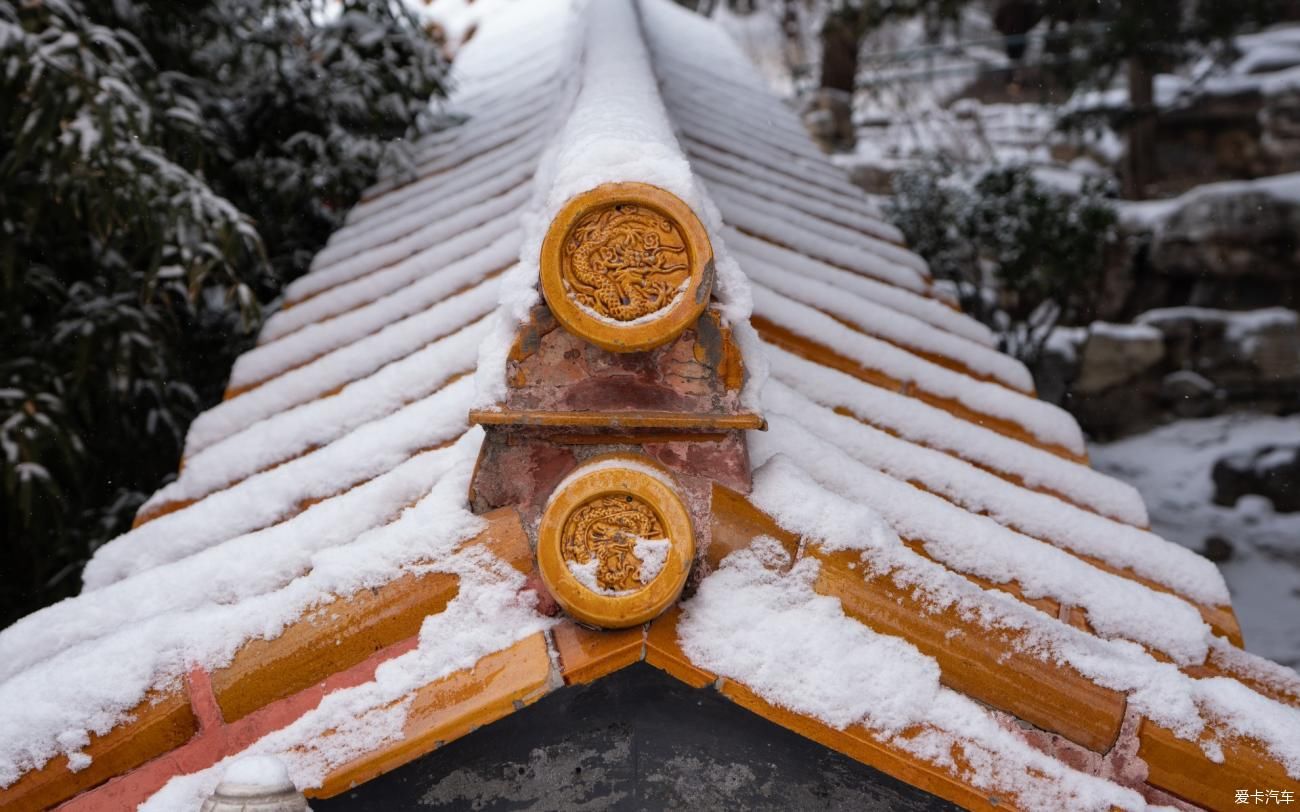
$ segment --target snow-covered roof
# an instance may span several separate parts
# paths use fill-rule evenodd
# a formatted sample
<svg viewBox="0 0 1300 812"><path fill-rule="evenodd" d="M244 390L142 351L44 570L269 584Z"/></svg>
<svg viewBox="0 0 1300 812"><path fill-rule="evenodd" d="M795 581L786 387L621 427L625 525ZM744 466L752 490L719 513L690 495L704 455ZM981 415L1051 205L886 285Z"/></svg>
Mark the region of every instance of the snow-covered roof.
<svg viewBox="0 0 1300 812"><path fill-rule="evenodd" d="M1244 652L1224 582L1212 563L1151 533L1137 492L1088 468L1081 432L1068 413L1035 399L1029 372L933 287L926 264L810 141L796 116L769 94L723 29L664 0L528 0L483 16L456 59L455 125L420 142L416 175L384 179L356 207L233 370L226 400L193 422L180 475L143 506L134 529L98 551L86 570L84 593L28 617L0 634L0 807L196 809L237 755L277 754L308 795L334 795L560 688L642 659L929 791L971 807L1140 809L1155 803L1232 806L1234 788L1294 788L1300 778L1300 677ZM511 506L478 515L467 498L486 431L468 418L508 399L512 346L538 305L539 258L549 223L574 196L613 181L651 184L685 202L705 227L714 258L713 311L733 335L748 371L739 406L766 418L766 430L747 432L751 493L715 485L693 586L679 606L640 628L597 633L556 616L533 569L533 525Z"/></svg>

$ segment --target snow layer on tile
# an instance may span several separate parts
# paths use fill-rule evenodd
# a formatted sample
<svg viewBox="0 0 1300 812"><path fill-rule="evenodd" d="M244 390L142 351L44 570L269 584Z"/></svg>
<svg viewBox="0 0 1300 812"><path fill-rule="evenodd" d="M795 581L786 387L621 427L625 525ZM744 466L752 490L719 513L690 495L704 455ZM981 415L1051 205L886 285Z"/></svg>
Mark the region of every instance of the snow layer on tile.
<svg viewBox="0 0 1300 812"><path fill-rule="evenodd" d="M1077 424L1068 413L1057 407L994 384L982 382L927 361L892 345L855 331L814 309L794 301L759 285L753 285L753 294L756 314L828 348L870 369L878 370L897 381L913 385L930 394L958 402L972 411L1018 425L1042 442L1061 447L1081 456L1084 452L1083 438Z"/></svg>
<svg viewBox="0 0 1300 812"><path fill-rule="evenodd" d="M668 0L641 0L639 6L656 47L678 54L687 54L693 58L706 57L702 64L733 82L757 90L765 88L742 50L724 31L704 17L689 11Z"/></svg>
<svg viewBox="0 0 1300 812"><path fill-rule="evenodd" d="M992 347L997 343L994 334L981 323L937 300L842 269L728 227L724 231L728 244L744 264L747 271L756 263L804 278L813 279L880 304L891 310L921 321L933 327L987 347Z"/></svg>
<svg viewBox="0 0 1300 812"><path fill-rule="evenodd" d="M419 280L446 265L469 256L518 229L518 209L528 198L528 188L524 186L433 224L418 235L419 239L398 250L386 251L370 251L318 273L319 277L332 276L333 284L313 297L273 316L263 327L261 343L269 343L307 325L338 315ZM378 258L380 253L387 253L388 260Z"/></svg>
<svg viewBox="0 0 1300 812"><path fill-rule="evenodd" d="M784 165L789 172L796 172L809 184L814 184L849 195L853 188L841 170L825 162L825 158L819 154L812 156L803 153L781 150L748 131L717 120L716 111L689 111L681 101L675 100L672 109L676 120L683 131L696 141L702 141L715 148L730 150L775 165Z"/></svg>
<svg viewBox="0 0 1300 812"><path fill-rule="evenodd" d="M998 583L1016 582L1028 598L1047 597L1083 609L1092 627L1102 636L1129 639L1162 652L1177 662L1187 664L1204 662L1210 631L1195 608L1183 600L1100 570L1050 545L1001 526L992 519L967 512L945 500L869 468L842 451L837 444L812 434L790 418L769 414L769 431L749 433L751 458L759 465L778 453L786 455L832 491L878 512L900 536L921 542L929 555L951 568Z"/></svg>
<svg viewBox="0 0 1300 812"><path fill-rule="evenodd" d="M145 512L169 502L193 500L278 464L324 446L367 422L384 417L413 402L433 394L456 375L472 371L479 345L486 334L486 320L480 319L469 326L345 387L337 395L306 403L262 420L188 458L176 481L157 491L142 508Z"/></svg>
<svg viewBox="0 0 1300 812"><path fill-rule="evenodd" d="M760 126L781 136L783 142L787 140L803 143L808 136L808 131L790 107L776 99L768 90L740 86L712 71L694 66L670 51L658 68L668 94L675 98L690 100L698 108L714 109L730 121L741 126Z"/></svg>
<svg viewBox="0 0 1300 812"><path fill-rule="evenodd" d="M419 455L364 485L316 505L286 523L231 540L186 559L167 564L42 610L0 633L0 699L0 785L60 754L77 754L90 732L105 733L152 689L173 684L195 665L211 669L224 666L247 639L275 636L311 608L362 588L379 587L415 566L439 565L463 541L482 531L485 522L467 511L463 500L483 435L475 428L453 446Z"/></svg>
<svg viewBox="0 0 1300 812"><path fill-rule="evenodd" d="M862 724L885 742L941 767L951 766L951 746L960 744L971 768L962 775L975 785L995 792L1015 791L1017 804L1029 809L1145 809L1141 796L1109 782L1071 770L1000 726L986 710L940 685L938 664L901 639L878 634L844 614L838 600L814 592L818 563L812 559L801 559L784 575L771 568L786 554L774 541L759 539L750 547L727 556L719 569L705 578L694 597L686 603L678 628L679 642L693 662L745 685L772 703L815 718L839 730ZM916 724L928 728L915 738L897 735Z"/></svg>
<svg viewBox="0 0 1300 812"><path fill-rule="evenodd" d="M977 321L935 299L880 282L860 274L847 271L728 227L723 230L730 246L747 270L758 264L804 278L814 279L880 304L891 310L924 322L928 325L987 347L993 347L997 340L989 329Z"/></svg>
<svg viewBox="0 0 1300 812"><path fill-rule="evenodd" d="M784 270L767 263L749 260L745 266L751 280L792 299L816 308L867 333L908 349L948 359L962 366L969 372L1026 393L1032 393L1034 383L1028 369L1019 361L997 350L933 328L917 319L828 283Z"/></svg>
<svg viewBox="0 0 1300 812"><path fill-rule="evenodd" d="M323 448L253 476L181 510L158 517L97 550L83 572L84 589L93 590L149 568L185 557L229 538L275 524L304 502L331 497L396 466L418 452L453 440L467 430L467 414L473 394L472 380L464 377L428 397L411 404L386 417L360 427Z"/></svg>
<svg viewBox="0 0 1300 812"><path fill-rule="evenodd" d="M700 108L679 96L670 97L674 119L683 132L695 141L703 142L713 147L745 155L769 164L786 166L786 172L796 172L808 182L851 195L854 189L841 170L828 163L822 154L801 149L790 151L775 145L756 134L752 130L735 127L720 119L717 111ZM806 150L816 150L809 145Z"/></svg>
<svg viewBox="0 0 1300 812"><path fill-rule="evenodd" d="M534 31L535 42L529 46L512 49L505 57L499 53L493 63L478 70L460 60L453 66L454 92L443 108L453 116L464 116L461 122L486 113L495 113L523 106L537 95L537 91L548 84L562 78L561 69L567 64L563 55L556 50L554 43L560 38L563 25L559 20L552 20L553 24ZM427 152L440 143L435 135L427 140L422 139L417 146ZM454 129L448 131L453 138L440 142L445 144L455 140Z"/></svg>
<svg viewBox="0 0 1300 812"><path fill-rule="evenodd" d="M787 202L768 199L737 185L709 181L709 189L726 197L729 203L719 203L724 209L724 215L731 207L742 206L766 215L788 220L791 226L819 241L824 240L868 254L875 259L914 271L923 279L928 279L928 265L920 256L893 243L805 213Z"/></svg>
<svg viewBox="0 0 1300 812"><path fill-rule="evenodd" d="M417 212L426 205L437 205L429 200L445 193L451 195L474 189L475 179L485 167L503 165L518 161L534 165L543 148L535 139L524 136L478 155L458 168L435 175L420 177L372 199L361 202L350 211L360 213L351 215L343 228L362 230L369 228L377 221ZM309 274L294 282L292 289L286 289L293 299L301 298L308 294L313 283L305 282L312 276Z"/></svg>
<svg viewBox="0 0 1300 812"><path fill-rule="evenodd" d="M1238 648L1227 640L1216 637L1211 642L1211 661L1217 664L1224 663L1231 674L1242 675L1276 693L1293 698L1290 703L1296 705L1296 700L1300 700L1300 673L1293 669L1273 661ZM1295 597L1300 600L1300 594Z"/></svg>
<svg viewBox="0 0 1300 812"><path fill-rule="evenodd" d="M722 101L715 97L707 102L696 98L694 94L677 91L671 96L674 115L684 129L711 133L716 138L730 131L731 137L721 143L737 142L757 151L765 152L771 157L795 161L813 179L836 186L847 183L845 177L807 137L775 132L752 121L746 126L745 113L733 103Z"/></svg>
<svg viewBox="0 0 1300 812"><path fill-rule="evenodd" d="M799 194L808 199L812 199L862 217L880 220L882 216L879 206L863 196L853 196L844 191L829 189L823 186L809 183L789 171L788 167L769 161L763 161L759 155L736 155L693 139L689 133L681 133L682 141L693 161L717 168L726 168L753 180L781 187Z"/></svg>
<svg viewBox="0 0 1300 812"><path fill-rule="evenodd" d="M467 165L474 183L462 192L448 191L445 183L434 187L438 192L419 199L419 208L412 206L404 211L390 209L379 223L366 224L365 228L340 229L327 247L317 254L313 261L313 272L405 238L444 219L510 191L530 179L535 167L529 159L537 152L534 148L512 151L509 161L480 160Z"/></svg>
<svg viewBox="0 0 1300 812"><path fill-rule="evenodd" d="M283 523L226 541L188 558L173 562L55 604L15 623L0 634L0 684L56 656L83 647L166 614L198 609L210 603L233 608L241 602L282 588L313 567L316 557L327 549L352 542L372 528L386 523L430 491L441 476L453 467L464 453L476 454L483 431L474 428L451 447L421 453L379 477L335 497L316 504ZM126 701L129 706L144 694L132 694Z"/></svg>
<svg viewBox="0 0 1300 812"><path fill-rule="evenodd" d="M763 344L773 376L826 407L846 409L859 419L923 446L938 449L988 469L1014 476L1028 488L1041 488L1060 494L1077 504L1132 525L1145 526L1149 517L1140 494L1131 486L1076 463L956 417L946 411L801 358L773 345Z"/></svg>
<svg viewBox="0 0 1300 812"><path fill-rule="evenodd" d="M384 199L392 194L403 208L411 206L412 185L422 194L433 192L443 186L465 188L465 176L481 173L485 165L509 166L508 156L528 150L535 157L541 154L543 143L538 139L524 135L483 152L480 148L466 161L433 174L408 174L404 183L367 202L369 210L347 221L347 233L340 239L351 239L362 227L374 222L377 213L393 212L396 207ZM548 78L541 82L531 82L519 87L520 94L503 97L498 103L508 107L485 110L455 125L451 132L461 134L453 143L430 147L419 160L426 161L461 143L474 143L501 129L518 130L520 123L531 121L538 126L554 115L555 98L564 85L562 79ZM529 164L536 165L536 159Z"/></svg>
<svg viewBox="0 0 1300 812"><path fill-rule="evenodd" d="M436 151L399 174L391 174L367 191L362 201L347 220L347 224L359 224L427 189L440 177L453 174L471 162L488 159L495 154L505 151L530 137L536 128L545 124L553 114L543 103L534 102L496 117L489 116L464 122L463 136L448 149Z"/></svg>
<svg viewBox="0 0 1300 812"><path fill-rule="evenodd" d="M498 70L504 57L543 44L574 15L574 4L568 0L526 0L509 6L508 13L483 14L479 18L480 23L474 37L457 54L453 64L458 77L463 75L474 76L491 73Z"/></svg>
<svg viewBox="0 0 1300 812"><path fill-rule="evenodd" d="M193 456L211 445L256 423L294 407L326 396L353 382L370 375L391 362L401 359L489 313L499 298L495 280L489 280L471 290L452 296L421 313L412 316L280 376L235 398L224 401L195 418L187 435L186 456Z"/></svg>
<svg viewBox="0 0 1300 812"><path fill-rule="evenodd" d="M798 218L794 213L760 202L753 198L747 200L724 188L715 186L711 189L729 225L755 236L761 237L836 266L861 273L914 292L925 292L928 286L926 276L918 270L904 266L858 247L851 246L818 236L797 222Z"/></svg>
<svg viewBox="0 0 1300 812"><path fill-rule="evenodd" d="M849 208L829 203L799 192L795 192L783 185L775 183L696 158L696 152L691 150L692 163L696 170L707 182L727 185L750 193L770 201L789 205L805 213L846 228L864 232L875 238L897 243L902 242L903 238L897 228L882 221L878 218L858 213Z"/></svg>
<svg viewBox="0 0 1300 812"><path fill-rule="evenodd" d="M704 579L693 599L685 603L678 629L679 642L692 661L728 676L744 675L744 683L761 694L783 697L782 705L842 729L869 716L877 729L898 732L922 717L940 689L938 665L904 641L876 633L844 615L838 599L817 595L812 589L819 568L815 559L800 559L785 576L768 567L786 563L781 545L769 539L759 539L750 548L730 555L716 572Z"/></svg>
<svg viewBox="0 0 1300 812"><path fill-rule="evenodd" d="M1210 561L1149 532L1102 517L1058 499L1020 487L940 451L923 448L820 406L779 381L770 379L764 391L765 414L786 416L816 436L834 439L835 445L858 461L903 482L919 482L929 490L974 513L987 515L1008 527L1082 555L1094 557L1116 567L1127 568L1186 597L1210 606L1227 605L1230 599L1222 577Z"/></svg>
<svg viewBox="0 0 1300 812"><path fill-rule="evenodd" d="M235 387L262 382L377 332L386 326L424 311L456 293L480 284L492 275L501 271L517 260L520 235L517 230L502 235L483 248L463 258L429 270L417 281L325 321L309 324L279 339L256 347L240 356L232 369L231 382Z"/></svg>

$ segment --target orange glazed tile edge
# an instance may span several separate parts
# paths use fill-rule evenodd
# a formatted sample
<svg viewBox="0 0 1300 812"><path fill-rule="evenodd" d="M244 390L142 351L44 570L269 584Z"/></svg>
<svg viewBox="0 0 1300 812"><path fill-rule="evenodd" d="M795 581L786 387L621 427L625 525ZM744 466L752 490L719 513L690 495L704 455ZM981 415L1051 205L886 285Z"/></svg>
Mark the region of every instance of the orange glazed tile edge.
<svg viewBox="0 0 1300 812"><path fill-rule="evenodd" d="M252 640L240 649L231 665L209 676L201 669L194 670L202 685L189 681L174 693L147 700L129 714L135 719L93 739L86 751L92 758L91 766L75 773L68 769L66 757L58 757L39 770L29 772L6 790L0 790L0 808L30 802L34 810L70 800L79 809L84 798L93 807L128 797L142 800L162 785L169 769L178 773L197 771L289 722L316 705L327 692L373 678L376 664L411 647L426 610L439 611L456 591L455 578L435 572L422 576L405 575L376 590L363 590L313 609L274 638ZM516 510L507 507L484 515L490 526L462 546L482 545L521 573L530 569L533 557ZM346 644L317 646L321 639ZM451 589L432 589L436 581Z"/></svg>
<svg viewBox="0 0 1300 812"><path fill-rule="evenodd" d="M772 704L739 682L724 678L721 682L720 691L731 700L764 718L864 764L875 768L905 783L971 810L1015 809L1014 804L1006 804L1006 796L992 797L945 770L939 769L913 756L883 744L862 728L839 730L809 717Z"/></svg>
<svg viewBox="0 0 1300 812"><path fill-rule="evenodd" d="M1122 693L1100 687L1081 674L1046 657L1022 649L1021 636L1009 630L983 629L954 609L932 612L907 589L898 587L887 575L867 578L860 570L849 571L853 555L808 551L823 564L814 589L839 599L846 615L883 634L903 638L940 664L942 684L1100 753L1108 750L1118 738L1127 702Z"/></svg>
<svg viewBox="0 0 1300 812"><path fill-rule="evenodd" d="M586 628L566 619L550 631L562 677L566 685L587 684L643 659L645 654L645 626L613 631L600 631Z"/></svg>
<svg viewBox="0 0 1300 812"><path fill-rule="evenodd" d="M71 771L67 756L57 756L39 769L27 772L13 784L0 791L0 808L7 810L36 810L50 808L124 773L128 772L184 744L199 731L199 722L192 709L188 689L184 686L146 698L130 712L131 721L119 725L103 735L93 735L84 751L91 759L90 765L76 772Z"/></svg>
<svg viewBox="0 0 1300 812"><path fill-rule="evenodd" d="M522 411L475 409L468 414L471 425L503 425L651 429L699 430L731 430L762 429L766 424L760 415L749 413L716 415L682 412L620 411L588 411L574 412L539 410Z"/></svg>
<svg viewBox="0 0 1300 812"><path fill-rule="evenodd" d="M276 638L249 641L236 654L231 664L212 673L213 690L225 721L233 722L276 700L294 694L360 662L381 649L418 634L425 617L442 612L458 592L458 577L437 572L419 576L407 574L375 590L363 590L317 608L283 630Z"/></svg>
<svg viewBox="0 0 1300 812"><path fill-rule="evenodd" d="M229 665L212 673L213 688L226 721L233 722L263 706L315 684L362 661L381 649L416 635L426 616L442 612L458 591L456 576L434 572L418 576L409 572L376 589L364 589L316 607L272 638L248 641ZM517 512L507 507L484 516L490 526L462 546L482 546L521 571L531 564L531 552Z"/></svg>
<svg viewBox="0 0 1300 812"><path fill-rule="evenodd" d="M988 704L1014 714L1100 753L1108 750L1118 737L1127 704L1122 694L1099 687L1076 672L1051 660L1020 650L1017 634L983 630L954 610L933 612L907 589L897 586L888 576L870 577L857 566L855 554L849 552L827 553L814 545L804 551L821 562L815 590L840 600L844 613L878 632L906 639L925 654L939 660L944 684ZM714 487L714 543L728 553L747 545L756 535L777 538L793 559L801 542L741 496L722 487Z"/></svg>
<svg viewBox="0 0 1300 812"><path fill-rule="evenodd" d="M1147 764L1149 784L1194 804L1213 810L1227 810L1237 807L1237 790L1290 792L1293 798L1300 800L1300 779L1293 777L1260 745L1252 740L1220 735L1210 731L1203 735L1203 741L1213 737L1222 752L1220 761L1213 760L1203 751L1201 743L1184 739L1144 718L1138 730L1139 747L1138 756Z"/></svg>
<svg viewBox="0 0 1300 812"><path fill-rule="evenodd" d="M540 699L552 688L552 663L544 633L535 633L501 651L485 656L474 667L453 673L418 690L410 704L401 738L335 769L326 776L320 787L308 790L309 797L329 798L393 769Z"/></svg>

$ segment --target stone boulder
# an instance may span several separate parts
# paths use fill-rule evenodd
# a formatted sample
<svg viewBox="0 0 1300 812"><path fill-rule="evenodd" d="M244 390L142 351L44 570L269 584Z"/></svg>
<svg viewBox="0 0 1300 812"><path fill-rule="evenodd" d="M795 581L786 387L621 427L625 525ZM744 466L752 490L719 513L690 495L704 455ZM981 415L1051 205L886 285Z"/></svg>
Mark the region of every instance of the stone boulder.
<svg viewBox="0 0 1300 812"><path fill-rule="evenodd" d="M1262 145L1278 165L1300 165L1300 67L1295 67L1267 78L1264 83L1264 98L1259 117L1262 129Z"/></svg>
<svg viewBox="0 0 1300 812"><path fill-rule="evenodd" d="M1222 183L1203 186L1172 203L1170 212L1155 226L1147 258L1152 271L1161 276L1182 281L1182 286L1190 289L1185 301L1192 304L1212 304L1231 307L1257 307L1269 304L1300 306L1300 181L1300 173L1254 181Z"/></svg>
<svg viewBox="0 0 1300 812"><path fill-rule="evenodd" d="M1134 379L1160 362L1165 354L1164 339L1159 330L1145 325L1119 325L1096 321L1089 329L1087 339L1083 342L1078 374L1073 386L1074 392L1082 394L1094 394Z"/></svg>
<svg viewBox="0 0 1300 812"><path fill-rule="evenodd" d="M1268 498L1276 512L1300 512L1300 444L1272 445L1248 451L1231 454L1217 461L1213 468L1212 475L1215 488L1213 501L1220 506L1233 507L1242 496L1257 495Z"/></svg>
<svg viewBox="0 0 1300 812"><path fill-rule="evenodd" d="M1179 306L1148 311L1130 325L1095 322L1088 327L1056 328L1033 367L1040 396L1071 411L1086 431L1096 437L1122 436L1174 417L1205 417L1240 408L1279 414L1300 411L1300 314L1280 307L1251 311L1233 311Z"/></svg>
<svg viewBox="0 0 1300 812"><path fill-rule="evenodd" d="M1163 336L1169 365L1174 369L1192 371L1234 395L1251 397L1284 393L1300 387L1300 313L1279 307L1248 311L1232 311L1192 307L1174 307L1148 311L1137 318L1137 323L1155 329Z"/></svg>
<svg viewBox="0 0 1300 812"><path fill-rule="evenodd" d="M1125 434L1155 422L1158 415L1154 390L1159 379L1158 371L1164 355L1164 342L1159 330L1141 325L1122 325L1095 321L1077 343L1077 361L1064 403L1088 433L1096 437L1113 437Z"/></svg>
<svg viewBox="0 0 1300 812"><path fill-rule="evenodd" d="M1183 369L1166 374L1160 383L1159 400L1177 417L1186 418L1210 416L1222 410L1225 392L1212 382L1194 371Z"/></svg>

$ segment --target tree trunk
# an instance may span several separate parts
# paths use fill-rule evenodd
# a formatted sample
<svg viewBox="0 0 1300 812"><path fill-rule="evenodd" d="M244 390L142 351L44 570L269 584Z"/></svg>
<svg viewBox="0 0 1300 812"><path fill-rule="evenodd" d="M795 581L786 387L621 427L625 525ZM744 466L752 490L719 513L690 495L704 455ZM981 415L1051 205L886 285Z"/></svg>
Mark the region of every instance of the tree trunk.
<svg viewBox="0 0 1300 812"><path fill-rule="evenodd" d="M1132 117L1127 132L1127 147L1123 167L1123 186L1124 198L1135 200L1144 199L1148 187L1156 172L1156 138L1157 116L1154 95L1154 72L1142 57L1131 57L1128 66L1128 85L1131 113Z"/></svg>
<svg viewBox="0 0 1300 812"><path fill-rule="evenodd" d="M855 140L852 117L853 98L857 74L861 32L853 10L828 13L821 31L822 59L818 89L804 109L804 122L815 141L827 152L848 152L854 150Z"/></svg>
<svg viewBox="0 0 1300 812"><path fill-rule="evenodd" d="M838 90L852 95L854 89L858 65L859 35L855 22L848 13L830 13L826 18L821 32L822 54L822 64L819 84L820 88Z"/></svg>

